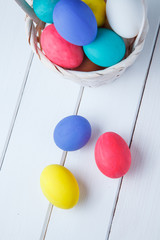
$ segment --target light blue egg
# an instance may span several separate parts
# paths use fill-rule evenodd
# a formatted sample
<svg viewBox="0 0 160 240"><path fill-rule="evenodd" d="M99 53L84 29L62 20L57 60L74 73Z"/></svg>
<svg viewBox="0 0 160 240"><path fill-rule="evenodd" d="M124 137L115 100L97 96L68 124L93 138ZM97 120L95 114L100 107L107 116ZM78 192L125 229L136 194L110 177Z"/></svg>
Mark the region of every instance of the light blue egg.
<svg viewBox="0 0 160 240"><path fill-rule="evenodd" d="M85 46L83 46L84 51L87 57L94 63L102 67L109 67L116 64L122 60L125 54L126 49L125 44L122 38L114 32L111 30L103 28L99 28L98 31L96 39L91 43Z"/></svg>
<svg viewBox="0 0 160 240"><path fill-rule="evenodd" d="M57 146L63 150L66 151L74 151L79 149L83 147L89 140L91 136L91 128L90 124L87 119L83 118L85 117L75 115L71 115L63 119L59 122L55 128L54 133L54 140Z"/></svg>
<svg viewBox="0 0 160 240"><path fill-rule="evenodd" d="M53 11L55 6L59 0L34 0L33 3L33 7L34 11L39 19L44 22L49 23L53 23Z"/></svg>

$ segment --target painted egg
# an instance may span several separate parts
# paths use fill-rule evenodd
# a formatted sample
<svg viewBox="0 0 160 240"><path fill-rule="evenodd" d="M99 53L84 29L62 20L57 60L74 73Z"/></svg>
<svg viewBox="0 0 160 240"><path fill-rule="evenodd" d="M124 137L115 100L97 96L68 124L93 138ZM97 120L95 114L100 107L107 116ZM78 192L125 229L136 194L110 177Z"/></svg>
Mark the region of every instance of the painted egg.
<svg viewBox="0 0 160 240"><path fill-rule="evenodd" d="M106 16L106 4L104 0L81 0L84 2L90 7L94 14L96 18L98 27L103 26L105 22Z"/></svg>
<svg viewBox="0 0 160 240"><path fill-rule="evenodd" d="M71 43L76 45L81 46L88 44L94 40L96 36L97 32L97 24L96 19L91 9L83 2L79 0L60 0L54 9L53 16L53 20L56 28L60 35L65 39Z"/></svg>
<svg viewBox="0 0 160 240"><path fill-rule="evenodd" d="M65 68L72 69L77 67L82 63L84 56L83 50L82 47L74 45L68 42L60 36L58 32L56 30L53 24L51 24L44 29L41 35L41 45L44 52L48 59L49 59L54 63L60 66Z"/></svg>
<svg viewBox="0 0 160 240"><path fill-rule="evenodd" d="M53 23L53 11L55 6L59 0L34 0L33 3L33 7L34 11L40 20L47 23Z"/></svg>
<svg viewBox="0 0 160 240"><path fill-rule="evenodd" d="M108 177L113 178L119 178L126 174L130 167L131 163L131 155L130 150L127 144L123 139L122 137L115 133L111 132L107 132L100 136L96 144L95 149L95 157L96 163L99 169L102 173Z"/></svg>
<svg viewBox="0 0 160 240"><path fill-rule="evenodd" d="M131 38L135 37L138 33L140 29L143 17L143 14L142 1L138 0L107 0L106 8L106 12L108 20L109 23L113 30L119 35L125 38Z"/></svg>
<svg viewBox="0 0 160 240"><path fill-rule="evenodd" d="M85 53L88 58L94 63L102 67L109 67L116 64L122 60L125 54L126 48L125 49L125 44L122 38L116 34L116 33L111 30L103 28L99 28L98 31L96 39L91 43L83 47Z"/></svg>
<svg viewBox="0 0 160 240"><path fill-rule="evenodd" d="M78 184L75 178L71 172L66 168L60 165L48 165L42 172L40 178L40 185L43 193L50 203L59 208L65 209L69 209L73 207L77 204L79 197L79 189Z"/></svg>
<svg viewBox="0 0 160 240"><path fill-rule="evenodd" d="M92 71L103 70L104 68L97 65L92 62L85 56L83 61L81 65L73 70L77 71L88 72Z"/></svg>
<svg viewBox="0 0 160 240"><path fill-rule="evenodd" d="M86 145L89 140L91 136L91 128L90 124L87 119L83 118L85 117L75 115L71 115L63 119L59 122L55 128L54 133L54 140L55 142L58 147L65 151L74 151L79 149Z"/></svg>

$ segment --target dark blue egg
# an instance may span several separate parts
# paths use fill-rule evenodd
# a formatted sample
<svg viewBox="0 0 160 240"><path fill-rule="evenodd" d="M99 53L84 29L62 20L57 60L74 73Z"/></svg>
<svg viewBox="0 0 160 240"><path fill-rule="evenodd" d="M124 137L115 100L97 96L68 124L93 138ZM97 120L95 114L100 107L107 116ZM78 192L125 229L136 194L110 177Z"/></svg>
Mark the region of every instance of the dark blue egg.
<svg viewBox="0 0 160 240"><path fill-rule="evenodd" d="M54 133L54 140L57 146L63 150L66 151L74 151L79 149L83 147L89 140L91 136L91 126L87 119L83 118L85 117L74 115L73 115L65 118L60 121L55 128Z"/></svg>
<svg viewBox="0 0 160 240"><path fill-rule="evenodd" d="M53 20L55 27L61 36L66 40L71 43L79 46L83 46L88 44L92 42L95 38L97 34L97 22L95 17L92 11L87 4L79 0L60 0L56 5L53 12Z"/></svg>

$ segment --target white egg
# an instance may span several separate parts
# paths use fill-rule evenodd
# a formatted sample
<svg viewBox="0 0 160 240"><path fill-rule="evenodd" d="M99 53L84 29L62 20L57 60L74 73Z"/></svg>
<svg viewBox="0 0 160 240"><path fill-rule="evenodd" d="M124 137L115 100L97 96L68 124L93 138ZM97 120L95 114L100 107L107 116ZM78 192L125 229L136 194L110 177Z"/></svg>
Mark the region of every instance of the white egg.
<svg viewBox="0 0 160 240"><path fill-rule="evenodd" d="M106 6L106 12L108 20L108 21L111 27L116 33L122 37L127 38L131 38L135 37L138 33L140 29L143 17L143 13L142 0L108 0Z"/></svg>

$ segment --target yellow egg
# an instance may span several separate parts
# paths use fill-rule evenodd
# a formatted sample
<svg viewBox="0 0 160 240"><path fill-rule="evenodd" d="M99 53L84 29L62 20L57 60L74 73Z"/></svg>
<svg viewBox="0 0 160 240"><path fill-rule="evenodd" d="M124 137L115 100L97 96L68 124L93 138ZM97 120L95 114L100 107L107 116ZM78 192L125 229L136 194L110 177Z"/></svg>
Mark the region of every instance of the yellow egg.
<svg viewBox="0 0 160 240"><path fill-rule="evenodd" d="M45 196L48 200L50 202L55 206L64 209L68 209L74 207L78 201L79 197L79 189L78 184L75 178L71 172L66 168L60 165L48 165L42 172L40 178L40 183L42 191Z"/></svg>
<svg viewBox="0 0 160 240"><path fill-rule="evenodd" d="M81 0L84 2L90 7L94 14L97 21L97 23L98 27L103 26L105 22L106 12L106 4L104 0Z"/></svg>

